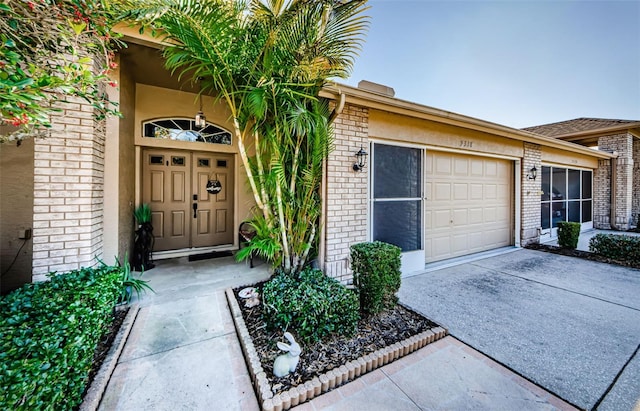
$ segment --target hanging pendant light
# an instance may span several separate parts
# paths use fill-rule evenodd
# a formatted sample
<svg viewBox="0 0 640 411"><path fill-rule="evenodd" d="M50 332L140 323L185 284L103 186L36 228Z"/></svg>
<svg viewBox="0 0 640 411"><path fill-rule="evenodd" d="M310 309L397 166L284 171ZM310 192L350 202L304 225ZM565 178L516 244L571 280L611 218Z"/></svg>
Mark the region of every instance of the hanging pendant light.
<svg viewBox="0 0 640 411"><path fill-rule="evenodd" d="M202 77L198 77L200 88L198 98L199 96L199 110L196 115L195 118L195 127L199 129L206 127L206 117L203 112L202 97L202 82L203 78Z"/></svg>
<svg viewBox="0 0 640 411"><path fill-rule="evenodd" d="M206 125L206 117L203 112L202 107L202 96L203 95L199 94L199 110L195 116L195 127L199 128L200 129L204 128Z"/></svg>

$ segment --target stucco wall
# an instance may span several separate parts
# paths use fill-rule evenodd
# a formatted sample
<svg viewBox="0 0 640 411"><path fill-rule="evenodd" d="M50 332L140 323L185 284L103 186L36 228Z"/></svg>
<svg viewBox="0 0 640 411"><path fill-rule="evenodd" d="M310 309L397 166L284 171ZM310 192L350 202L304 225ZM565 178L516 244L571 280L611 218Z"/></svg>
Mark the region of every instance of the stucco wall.
<svg viewBox="0 0 640 411"><path fill-rule="evenodd" d="M521 142L485 133L438 123L431 121L403 116L378 110L370 110L369 123L369 137L374 138L381 138L403 142L422 144L453 150L459 150L471 154L487 154L521 158L523 154L523 146Z"/></svg>
<svg viewBox="0 0 640 411"><path fill-rule="evenodd" d="M0 202L0 272L2 276L0 280L0 291L5 293L31 281L32 273L31 261L32 255L32 239L25 240L19 239L19 231L32 228L33 219L34 151L34 139L25 139L19 147L13 142L0 145L0 185L1 189ZM0 134L9 129L0 127ZM11 265L15 257L15 262Z"/></svg>
<svg viewBox="0 0 640 411"><path fill-rule="evenodd" d="M568 152L560 149L548 147L540 147L541 155L541 161L548 165L557 165L570 168L573 167L579 167L593 169L598 168L598 159L581 154Z"/></svg>
<svg viewBox="0 0 640 411"><path fill-rule="evenodd" d="M107 120L107 128L105 150L105 242L104 246L105 262L114 264L116 258L123 260L125 255L130 257L133 251L134 229L134 222L133 213L135 197L135 148L134 144L135 104L135 83L125 57L119 63L118 68L110 72L110 78L118 83L119 87L110 89L109 94L112 101L118 102L122 117L112 117Z"/></svg>

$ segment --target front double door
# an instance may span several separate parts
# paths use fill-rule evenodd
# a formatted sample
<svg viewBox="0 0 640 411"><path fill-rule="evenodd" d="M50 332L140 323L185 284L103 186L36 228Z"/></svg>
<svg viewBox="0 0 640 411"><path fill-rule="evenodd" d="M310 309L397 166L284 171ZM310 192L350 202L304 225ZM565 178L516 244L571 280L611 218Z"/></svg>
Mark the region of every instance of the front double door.
<svg viewBox="0 0 640 411"><path fill-rule="evenodd" d="M143 153L142 182L142 202L150 204L152 212L152 221L155 238L154 251L161 251L232 244L234 239L233 220L234 167L232 155L228 154L155 149L144 149ZM206 191L209 184L211 191Z"/></svg>

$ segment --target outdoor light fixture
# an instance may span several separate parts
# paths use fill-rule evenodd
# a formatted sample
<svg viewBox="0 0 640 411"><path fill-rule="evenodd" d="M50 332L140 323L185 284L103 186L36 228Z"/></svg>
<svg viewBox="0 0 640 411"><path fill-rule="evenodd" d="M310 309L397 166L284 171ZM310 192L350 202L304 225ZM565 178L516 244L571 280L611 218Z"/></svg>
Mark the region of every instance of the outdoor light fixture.
<svg viewBox="0 0 640 411"><path fill-rule="evenodd" d="M199 98L199 110L195 116L195 127L201 129L205 127L206 127L206 117L203 112L202 99L202 87L198 96ZM197 79L202 82L202 80L201 76Z"/></svg>
<svg viewBox="0 0 640 411"><path fill-rule="evenodd" d="M527 177L529 180L533 180L535 181L537 177L537 169L534 165L534 167L532 167L527 175Z"/></svg>
<svg viewBox="0 0 640 411"><path fill-rule="evenodd" d="M199 110L195 116L195 127L199 128L200 129L204 128L206 125L206 117L203 112L202 109L202 97L200 93L199 98Z"/></svg>
<svg viewBox="0 0 640 411"><path fill-rule="evenodd" d="M366 158L368 154L361 145L360 150L355 154L356 158L356 162L353 165L353 170L356 171L362 171L366 164Z"/></svg>

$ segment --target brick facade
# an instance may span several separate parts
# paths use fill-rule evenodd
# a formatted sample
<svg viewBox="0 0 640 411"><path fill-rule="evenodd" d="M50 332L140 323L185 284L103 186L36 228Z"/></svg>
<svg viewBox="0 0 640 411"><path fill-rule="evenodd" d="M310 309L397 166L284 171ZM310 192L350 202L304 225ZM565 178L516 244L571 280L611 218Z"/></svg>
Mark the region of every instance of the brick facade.
<svg viewBox="0 0 640 411"><path fill-rule="evenodd" d="M540 193L541 189L541 179L540 174L535 180L528 177L530 170L535 167L538 173L541 174L541 150L539 145L530 143L524 142L524 151L522 163L521 178L521 193L522 197L521 208L521 245L525 246L529 244L539 242L541 222L541 197Z"/></svg>
<svg viewBox="0 0 640 411"><path fill-rule="evenodd" d="M334 149L329 155L327 162L327 178L326 217L325 222L327 235L325 241L326 248L324 266L326 274L343 282L350 282L352 275L349 266L349 247L353 244L367 241L367 188L370 166L369 162L362 171L355 171L351 168L355 160L355 153L363 146L368 152L368 109L347 104L334 123Z"/></svg>
<svg viewBox="0 0 640 411"><path fill-rule="evenodd" d="M595 179L595 201L594 208L599 214L594 213L594 227L599 228L610 228L624 230L629 229L632 221L633 174L633 137L629 132L613 135L600 137L598 143L599 149L610 153L617 152L618 156L614 161L616 174L615 179L615 221L605 225L604 221L611 218L605 218L605 213L610 215L611 194L610 179ZM610 168L610 161L600 161L601 166ZM595 173L604 177L605 171ZM609 205L604 205L606 200ZM596 214L598 223L596 226ZM607 197L606 191L610 192Z"/></svg>
<svg viewBox="0 0 640 411"><path fill-rule="evenodd" d="M610 204L611 188L610 184L611 174L611 160L600 159L598 162L598 168L594 170L593 181L593 227L597 229L610 229Z"/></svg>
<svg viewBox="0 0 640 411"><path fill-rule="evenodd" d="M632 157L633 161L633 185L632 192L633 190L632 205L632 225L636 226L640 226L639 222L640 212L640 139L636 137L633 141L633 153Z"/></svg>
<svg viewBox="0 0 640 411"><path fill-rule="evenodd" d="M49 138L35 140L33 232L33 281L46 280L46 274L52 271L62 272L96 264L96 257L102 257L104 155L105 134L103 122L96 122L93 117L94 108L84 100L70 98L64 103L59 103L60 113L55 113L52 117L52 132Z"/></svg>

